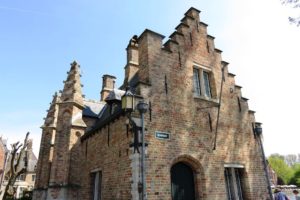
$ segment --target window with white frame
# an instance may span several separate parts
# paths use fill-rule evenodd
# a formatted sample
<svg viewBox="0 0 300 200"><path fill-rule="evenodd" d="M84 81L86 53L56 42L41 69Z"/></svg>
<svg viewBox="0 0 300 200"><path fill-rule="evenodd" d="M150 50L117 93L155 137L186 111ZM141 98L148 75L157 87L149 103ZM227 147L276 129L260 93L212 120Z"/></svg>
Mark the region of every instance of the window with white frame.
<svg viewBox="0 0 300 200"><path fill-rule="evenodd" d="M102 175L101 171L97 171L92 173L91 172L92 183L91 181L92 185L91 183L92 191L92 196L91 200L101 200L101 189Z"/></svg>
<svg viewBox="0 0 300 200"><path fill-rule="evenodd" d="M225 177L227 194L228 200L243 200L243 195L242 178L242 174L243 168L229 167L225 167L225 172L224 170Z"/></svg>
<svg viewBox="0 0 300 200"><path fill-rule="evenodd" d="M193 80L194 92L194 96L199 97L201 97L212 98L211 91L210 77L211 75L210 71L204 69L199 67L194 67L193 72Z"/></svg>

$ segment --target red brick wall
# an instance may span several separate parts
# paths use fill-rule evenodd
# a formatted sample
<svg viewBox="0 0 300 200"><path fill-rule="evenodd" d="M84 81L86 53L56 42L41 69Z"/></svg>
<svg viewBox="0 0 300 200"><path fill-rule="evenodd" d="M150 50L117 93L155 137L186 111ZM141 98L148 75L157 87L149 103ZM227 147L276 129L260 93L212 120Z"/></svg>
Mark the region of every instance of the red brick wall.
<svg viewBox="0 0 300 200"><path fill-rule="evenodd" d="M4 171L5 159L5 147L3 145L2 141L0 141L0 177L2 177Z"/></svg>
<svg viewBox="0 0 300 200"><path fill-rule="evenodd" d="M90 199L91 191L91 172L94 170L98 170L102 171L102 199L131 199L131 179L130 157L131 152L128 148L132 138L127 136L126 132L125 117L123 116L118 120L111 123L103 128L94 135L81 144L82 154L82 160L81 167L82 165L81 182L81 199ZM109 146L108 143L108 125L109 129Z"/></svg>
<svg viewBox="0 0 300 200"><path fill-rule="evenodd" d="M252 131L252 124L255 120L253 115L248 109L247 100L241 98L240 87L236 87L232 75L228 74L225 66L225 79L223 90L216 150L212 150L216 127L217 117L217 108L215 102L193 97L193 68L195 64L211 69L212 78L211 80L213 93L217 101L220 94L222 59L219 51L214 49L213 41L207 37L206 26L202 24L197 27L196 20L187 20L189 27L184 26L181 30L182 35L176 37L177 44L171 43L170 48L171 52L162 49L156 35L152 33L147 33L148 46L140 43L139 55L140 61L147 60L147 65L139 72L145 81L149 80L150 86L140 86L140 92L152 105L152 119L151 123L147 114L146 118L148 133L146 137L149 144L147 166L148 199L171 199L170 169L177 159L182 159L191 166L193 162L199 163L194 166L197 182L197 198L210 199L226 199L226 192L224 174L224 163L237 163L245 166L244 181L246 199L265 199L267 195L267 187L262 162L260 149ZM154 131L163 131L171 133L171 139L163 141L154 138ZM212 124L212 132L209 127L208 112L211 116ZM167 77L167 94L165 88L165 77ZM238 98L240 98L241 112L239 108ZM207 40L209 45L209 52L207 48ZM179 60L178 50L181 54ZM147 51L142 49L147 47ZM212 107L206 109L203 107Z"/></svg>
<svg viewBox="0 0 300 200"><path fill-rule="evenodd" d="M253 112L248 109L247 99L241 97L241 88L235 85L234 76L228 72L227 63L222 61L220 50L215 49L213 37L207 35L207 29L205 24L199 22L198 11L191 9L183 19L182 24L177 27L177 31L166 44L162 45L162 36L151 31L146 31L139 37L138 46L139 69L138 73L141 83L137 85L136 92L144 97L145 101L151 102L151 122L149 112L145 115L146 133L146 141L149 145L147 150L146 163L147 170L146 177L148 200L171 200L171 186L170 169L176 162L184 162L193 169L196 187L196 199L218 200L227 198L224 171L224 164L236 164L244 166L242 177L245 199L267 199L267 186L262 163L261 151L252 131L252 124L255 120ZM79 191L80 199L91 199L91 173L98 170L102 171L102 199L132 199L132 159L133 150L128 148L132 140L132 135L127 136L126 132L125 117L121 117L107 125L80 144L78 137L82 132L75 129L66 132L69 127L58 126L61 135L56 137L56 143L59 148L55 150L64 162L59 163L59 159L51 172L55 172L53 181L60 182L79 183L81 187ZM212 92L212 99L194 97L193 90L193 70L195 66L208 69L211 75L210 80ZM222 68L224 68L224 78L216 144L216 149L213 150L217 126L218 107L222 80ZM170 133L170 140L160 140L155 137L155 131L162 131ZM64 120L62 116L58 116L58 121Z"/></svg>

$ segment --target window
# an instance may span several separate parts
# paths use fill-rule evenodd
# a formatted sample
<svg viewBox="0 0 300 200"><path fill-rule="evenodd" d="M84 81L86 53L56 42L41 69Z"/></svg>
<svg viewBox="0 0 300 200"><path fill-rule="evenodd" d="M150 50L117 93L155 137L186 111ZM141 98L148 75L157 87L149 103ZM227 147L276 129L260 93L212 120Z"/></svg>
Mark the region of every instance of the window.
<svg viewBox="0 0 300 200"><path fill-rule="evenodd" d="M99 171L95 172L94 171L91 175L92 181L92 186L91 184L92 190L92 196L91 200L101 200L101 187L102 177L102 173Z"/></svg>
<svg viewBox="0 0 300 200"><path fill-rule="evenodd" d="M242 174L243 168L225 167L225 172L224 170L225 175L226 187L228 200L243 200L242 179Z"/></svg>
<svg viewBox="0 0 300 200"><path fill-rule="evenodd" d="M205 87L205 96L211 98L211 92L209 78L209 73L205 71L203 71L204 89Z"/></svg>
<svg viewBox="0 0 300 200"><path fill-rule="evenodd" d="M35 181L36 175L32 175L32 181Z"/></svg>
<svg viewBox="0 0 300 200"><path fill-rule="evenodd" d="M210 72L205 70L201 68L194 68L193 71L193 79L194 91L194 95L197 97L203 97L210 98L212 97L211 93L210 76Z"/></svg>
<svg viewBox="0 0 300 200"><path fill-rule="evenodd" d="M16 180L19 181L25 181L25 174L22 174L18 176Z"/></svg>
<svg viewBox="0 0 300 200"><path fill-rule="evenodd" d="M199 77L199 69L194 68L193 78L194 86L194 93L196 96L200 96L201 94L200 80Z"/></svg>

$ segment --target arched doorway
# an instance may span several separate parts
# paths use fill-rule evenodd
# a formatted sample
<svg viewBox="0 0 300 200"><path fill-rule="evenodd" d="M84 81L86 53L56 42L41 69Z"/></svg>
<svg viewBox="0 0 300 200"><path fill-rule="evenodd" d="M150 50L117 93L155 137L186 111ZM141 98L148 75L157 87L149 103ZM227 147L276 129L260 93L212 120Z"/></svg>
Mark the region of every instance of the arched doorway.
<svg viewBox="0 0 300 200"><path fill-rule="evenodd" d="M171 171L171 182L172 200L195 200L195 190L194 177L193 170L187 165L181 162L179 162L172 166Z"/></svg>

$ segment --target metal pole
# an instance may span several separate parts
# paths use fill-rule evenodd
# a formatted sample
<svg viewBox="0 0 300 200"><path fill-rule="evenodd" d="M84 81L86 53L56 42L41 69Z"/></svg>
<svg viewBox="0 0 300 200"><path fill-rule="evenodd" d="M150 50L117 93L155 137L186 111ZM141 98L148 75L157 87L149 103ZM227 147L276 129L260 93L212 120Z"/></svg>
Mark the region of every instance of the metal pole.
<svg viewBox="0 0 300 200"><path fill-rule="evenodd" d="M145 139L144 128L145 130L144 125L144 114L142 111L141 115L141 119L142 133L142 184L143 188L142 193L142 200L146 200L147 199L146 188L145 171L146 173L145 160Z"/></svg>
<svg viewBox="0 0 300 200"><path fill-rule="evenodd" d="M266 176L268 186L268 190L270 197L271 200L273 199L272 189L271 188L269 175L267 167L265 155L263 145L261 139L260 135L259 137L258 135L259 139L258 137L260 147L261 149L263 160L264 169Z"/></svg>

